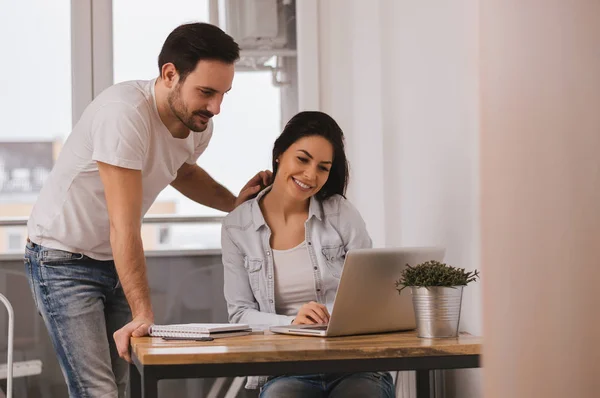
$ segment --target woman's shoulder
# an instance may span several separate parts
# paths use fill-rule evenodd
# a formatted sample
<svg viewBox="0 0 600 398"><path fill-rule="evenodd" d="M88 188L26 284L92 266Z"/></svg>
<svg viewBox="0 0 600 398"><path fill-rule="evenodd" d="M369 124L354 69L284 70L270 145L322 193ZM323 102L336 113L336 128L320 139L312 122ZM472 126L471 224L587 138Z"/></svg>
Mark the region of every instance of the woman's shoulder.
<svg viewBox="0 0 600 398"><path fill-rule="evenodd" d="M338 194L335 194L322 201L321 202L325 215L335 215L346 211L349 209L354 209L354 207L348 199L343 196Z"/></svg>
<svg viewBox="0 0 600 398"><path fill-rule="evenodd" d="M364 221L357 208L347 199L341 195L336 194L322 201L321 204L323 211L323 215L326 220L335 224L363 225Z"/></svg>
<svg viewBox="0 0 600 398"><path fill-rule="evenodd" d="M241 227L252 223L252 215L253 207L257 205L256 199L251 199L241 204L232 211L226 216L223 221L223 227Z"/></svg>

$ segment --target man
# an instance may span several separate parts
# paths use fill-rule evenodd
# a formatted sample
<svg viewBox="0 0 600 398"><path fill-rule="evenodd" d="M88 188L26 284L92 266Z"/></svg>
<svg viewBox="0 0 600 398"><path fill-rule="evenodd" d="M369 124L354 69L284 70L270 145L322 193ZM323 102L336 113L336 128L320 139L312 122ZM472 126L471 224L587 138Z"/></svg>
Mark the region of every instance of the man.
<svg viewBox="0 0 600 398"><path fill-rule="evenodd" d="M260 189L261 182L267 184L269 176L264 172L257 174L242 190L237 198L195 164L207 146L212 134L212 116L219 114L223 96L231 89L235 62L239 57L239 48L232 38L216 27L208 24L194 23L179 26L166 39L158 59L160 76L155 80L126 82L112 86L99 95L86 109L67 140L29 218L25 263L36 304L46 324L72 397L115 397L124 395L126 379L130 337L146 335L153 319L141 234L141 219L159 193L169 184L196 202L228 212Z"/></svg>

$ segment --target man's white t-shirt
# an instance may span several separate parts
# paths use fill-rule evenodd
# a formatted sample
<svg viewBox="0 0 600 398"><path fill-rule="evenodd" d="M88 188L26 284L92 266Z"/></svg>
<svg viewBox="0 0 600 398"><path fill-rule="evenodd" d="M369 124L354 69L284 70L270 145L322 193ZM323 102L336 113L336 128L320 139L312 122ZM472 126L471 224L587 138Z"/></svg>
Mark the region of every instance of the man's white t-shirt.
<svg viewBox="0 0 600 398"><path fill-rule="evenodd" d="M96 161L130 169L141 170L143 191L142 216L146 213L160 192L175 179L177 171L185 163L194 164L206 148L212 135L213 126L211 120L204 132L198 133L193 132L185 139L174 138L162 122L157 111L154 90L155 80L126 82L115 85L102 92L86 109L66 141L53 169L43 187L28 222L28 236L34 243L51 248L84 254L98 260L109 260L113 259L109 236L109 221L105 196Z"/></svg>

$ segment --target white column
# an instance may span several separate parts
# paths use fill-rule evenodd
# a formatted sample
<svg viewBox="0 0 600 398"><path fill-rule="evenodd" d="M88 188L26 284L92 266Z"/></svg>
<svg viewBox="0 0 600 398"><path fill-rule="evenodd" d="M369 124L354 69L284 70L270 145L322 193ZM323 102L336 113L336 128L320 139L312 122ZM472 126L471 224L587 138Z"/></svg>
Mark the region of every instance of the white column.
<svg viewBox="0 0 600 398"><path fill-rule="evenodd" d="M482 114L481 159L482 207L482 255L484 286L484 389L486 398L576 397L591 398L600 395L599 359L600 347L596 342L600 333L600 317L598 313L600 273L599 241L600 237L600 2L581 0L561 1L481 0L481 92Z"/></svg>

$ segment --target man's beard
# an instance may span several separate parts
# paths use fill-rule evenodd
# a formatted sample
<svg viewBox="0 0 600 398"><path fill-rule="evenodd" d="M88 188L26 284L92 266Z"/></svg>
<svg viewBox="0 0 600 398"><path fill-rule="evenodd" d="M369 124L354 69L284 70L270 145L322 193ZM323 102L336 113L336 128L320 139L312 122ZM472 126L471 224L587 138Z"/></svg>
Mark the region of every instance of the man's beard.
<svg viewBox="0 0 600 398"><path fill-rule="evenodd" d="M180 91L181 89L179 82L174 90L168 95L168 104L173 114L190 130L194 132L202 132L208 127L208 123L195 122L193 118L197 115L201 115L209 119L214 115L210 112L206 110L201 110L190 113L182 100Z"/></svg>

